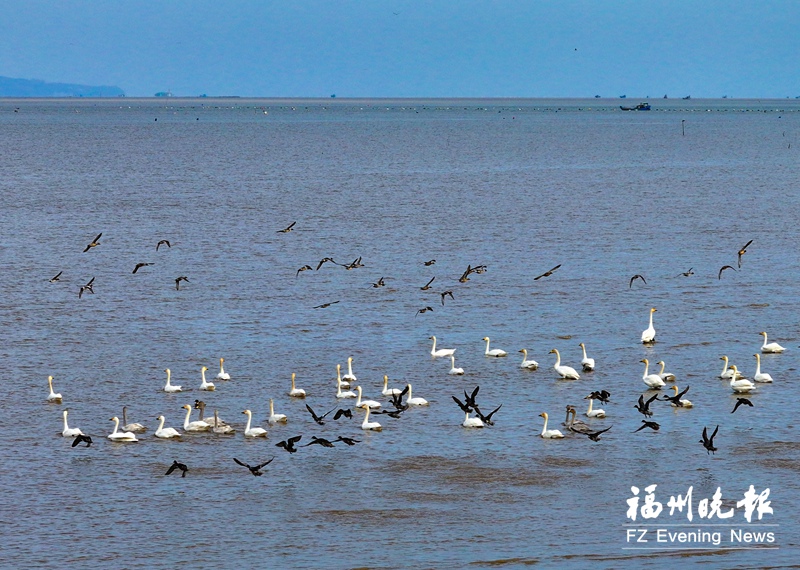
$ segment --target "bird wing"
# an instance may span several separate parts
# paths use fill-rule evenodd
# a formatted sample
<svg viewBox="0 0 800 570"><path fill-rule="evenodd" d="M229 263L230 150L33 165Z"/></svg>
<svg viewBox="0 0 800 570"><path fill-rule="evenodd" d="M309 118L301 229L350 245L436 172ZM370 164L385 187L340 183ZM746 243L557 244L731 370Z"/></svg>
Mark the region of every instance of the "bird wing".
<svg viewBox="0 0 800 570"><path fill-rule="evenodd" d="M658 394L656 394L647 400L645 404L645 408L649 408L649 404L658 398Z"/></svg>
<svg viewBox="0 0 800 570"><path fill-rule="evenodd" d="M168 475L172 473L177 467L177 463L173 463L168 469L165 475Z"/></svg>
<svg viewBox="0 0 800 570"><path fill-rule="evenodd" d="M316 414L311 407L307 404L306 403L306 407L309 412L312 416L312 418L316 421L323 419L316 415Z"/></svg>
<svg viewBox="0 0 800 570"><path fill-rule="evenodd" d="M425 285L427 286L432 285L430 284L434 281L436 277L435 276Z"/></svg>
<svg viewBox="0 0 800 570"><path fill-rule="evenodd" d="M714 431L709 439L709 443L713 446L713 440L717 433L719 428L719 425L717 425Z"/></svg>
<svg viewBox="0 0 800 570"><path fill-rule="evenodd" d="M746 251L746 248L754 241L751 239L740 249L739 253L742 254Z"/></svg>
<svg viewBox="0 0 800 570"><path fill-rule="evenodd" d="M292 445L300 441L302 437L302 435L300 435L288 439L289 444Z"/></svg>
<svg viewBox="0 0 800 570"><path fill-rule="evenodd" d="M635 433L647 427L647 422L646 424L643 420L643 424L636 430L632 433Z"/></svg>
<svg viewBox="0 0 800 570"><path fill-rule="evenodd" d="M499 410L502 406L502 404L499 406L487 415L485 417L486 420L490 421L493 414Z"/></svg>
<svg viewBox="0 0 800 570"><path fill-rule="evenodd" d="M247 464L241 461L236 458L233 458L233 459L236 463L249 469L250 469L250 466Z"/></svg>
<svg viewBox="0 0 800 570"><path fill-rule="evenodd" d="M704 428L702 434L703 441L704 445L708 443L709 443L709 439L707 435L707 429L704 425Z"/></svg>
<svg viewBox="0 0 800 570"><path fill-rule="evenodd" d="M268 460L256 466L255 467L256 470L260 470L261 469L270 463L274 460L274 457L273 457Z"/></svg>
<svg viewBox="0 0 800 570"><path fill-rule="evenodd" d="M457 397L453 396L451 396L452 398L465 413L469 413L471 410L471 408L460 401Z"/></svg>
<svg viewBox="0 0 800 570"><path fill-rule="evenodd" d="M690 387L691 386L687 386L683 391L676 395L676 399L678 400L684 395L687 393Z"/></svg>

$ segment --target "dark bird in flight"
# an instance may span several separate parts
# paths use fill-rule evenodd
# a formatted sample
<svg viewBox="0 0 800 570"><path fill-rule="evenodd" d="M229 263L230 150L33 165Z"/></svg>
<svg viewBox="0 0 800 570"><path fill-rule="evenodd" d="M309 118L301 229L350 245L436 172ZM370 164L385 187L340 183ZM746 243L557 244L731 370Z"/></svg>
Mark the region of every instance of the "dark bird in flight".
<svg viewBox="0 0 800 570"><path fill-rule="evenodd" d="M452 398L457 404L463 412L467 413L471 413L473 409L472 408L472 407L460 401L457 397L453 396L451 396Z"/></svg>
<svg viewBox="0 0 800 570"><path fill-rule="evenodd" d="M604 389L600 391L594 391L587 397L584 399L593 399L605 404L609 403L610 393Z"/></svg>
<svg viewBox="0 0 800 570"><path fill-rule="evenodd" d="M249 469L250 472L255 476L260 476L264 474L261 471L261 469L273 461L275 457L273 457L268 460L262 463L255 466L251 466L233 457L233 459L236 463Z"/></svg>
<svg viewBox="0 0 800 570"><path fill-rule="evenodd" d="M687 393L690 387L691 386L687 386L683 391L679 393L674 396L664 395L663 401L667 401L671 402L674 406L679 407L683 407L683 403L681 401L681 397Z"/></svg>
<svg viewBox="0 0 800 570"><path fill-rule="evenodd" d="M330 303L324 303L320 305L312 307L314 308L312 309L327 308L331 306L331 305L339 303L340 301L336 300L338 301L328 302Z"/></svg>
<svg viewBox="0 0 800 570"><path fill-rule="evenodd" d="M319 417L310 406L306 403L306 407L315 422L320 425L324 425L324 418L334 410L331 410Z"/></svg>
<svg viewBox="0 0 800 570"><path fill-rule="evenodd" d="M634 433L635 433L647 427L648 428L652 429L653 431L657 431L660 429L660 425L658 423L650 421L645 420L641 420L643 425L633 432Z"/></svg>
<svg viewBox="0 0 800 570"><path fill-rule="evenodd" d="M356 440L352 438L345 437L339 436L339 438L333 441L336 442L340 441L342 442L349 446L355 445L356 443L360 443L361 440Z"/></svg>
<svg viewBox="0 0 800 570"><path fill-rule="evenodd" d="M441 293L440 292L442 306L443 305L444 307L445 301L445 297L448 296L452 299L454 300L453 294L451 290L448 290Z"/></svg>
<svg viewBox="0 0 800 570"><path fill-rule="evenodd" d="M420 288L421 290L425 291L430 289L431 287L432 282L434 281L436 277L434 276L426 285Z"/></svg>
<svg viewBox="0 0 800 570"><path fill-rule="evenodd" d="M589 438L591 440L596 442L600 439L600 435L605 432L611 429L612 425L605 429L595 432L585 432L585 433Z"/></svg>
<svg viewBox="0 0 800 570"><path fill-rule="evenodd" d="M349 270L357 268L364 267L364 263L361 263L362 258L360 256L351 263L344 266L346 270Z"/></svg>
<svg viewBox="0 0 800 570"><path fill-rule="evenodd" d="M436 262L436 260L434 259L432 259L423 263L425 264L423 265L427 266L431 266L435 264Z"/></svg>
<svg viewBox="0 0 800 570"><path fill-rule="evenodd" d="M630 280L629 284L629 288L633 288L632 287L633 282L637 279L641 279L644 283L645 285L647 284L645 278L641 275L639 274L635 274Z"/></svg>
<svg viewBox="0 0 800 570"><path fill-rule="evenodd" d="M154 264L152 263L137 263L134 268L132 272L134 274L142 267L151 266Z"/></svg>
<svg viewBox="0 0 800 570"><path fill-rule="evenodd" d="M75 438L72 443L72 447L75 447L83 442L87 443L85 447L90 447L93 442L91 437L83 434L78 434Z"/></svg>
<svg viewBox="0 0 800 570"><path fill-rule="evenodd" d="M335 447L332 442L326 439L322 438L318 438L315 436L311 437L312 441L311 442L302 446L305 447L316 444L320 445L324 447L331 448Z"/></svg>
<svg viewBox="0 0 800 570"><path fill-rule="evenodd" d="M489 425L494 425L492 420L492 416L502 407L502 404L487 415L483 415L478 407L474 407L477 416L485 423Z"/></svg>
<svg viewBox="0 0 800 570"><path fill-rule="evenodd" d="M544 277L548 277L552 275L555 271L561 267L561 263L548 271L534 278L534 280L538 280Z"/></svg>
<svg viewBox="0 0 800 570"><path fill-rule="evenodd" d="M381 277L377 282L372 284L372 286L373 288L377 288L385 286L384 277Z"/></svg>
<svg viewBox="0 0 800 570"><path fill-rule="evenodd" d="M49 280L50 283L52 283L56 282L60 280L60 276L62 275L63 271L60 271L60 272Z"/></svg>
<svg viewBox="0 0 800 570"><path fill-rule="evenodd" d="M296 223L296 221L295 221L285 228L277 231L276 233L288 233L292 231L293 229L293 227Z"/></svg>
<svg viewBox="0 0 800 570"><path fill-rule="evenodd" d="M176 289L176 290L180 290L180 282L182 281L189 282L188 277L184 276L179 276L179 277L175 279Z"/></svg>
<svg viewBox="0 0 800 570"><path fill-rule="evenodd" d="M161 240L157 243L156 250L158 251L161 245L165 245L169 248L171 248L171 245L169 241L167 240Z"/></svg>
<svg viewBox="0 0 800 570"><path fill-rule="evenodd" d="M337 420L341 417L345 417L349 419L352 419L352 411L348 409L338 409L334 415L333 420Z"/></svg>
<svg viewBox="0 0 800 570"><path fill-rule="evenodd" d="M296 273L296 277L299 276L299 273L304 271L313 270L313 268L309 265L304 265L304 266L298 269Z"/></svg>
<svg viewBox="0 0 800 570"><path fill-rule="evenodd" d="M711 453L713 454L718 448L714 447L713 440L717 433L719 428L718 424L710 437L708 437L707 433L707 429L705 426L702 433L702 440L699 440L707 450L707 454Z"/></svg>
<svg viewBox="0 0 800 570"><path fill-rule="evenodd" d="M747 248L753 241L752 239L746 243L738 252L738 267L741 268L742 256L746 253L747 249Z"/></svg>
<svg viewBox="0 0 800 570"><path fill-rule="evenodd" d="M729 265L724 265L719 271L718 276L718 280L722 279L721 278L721 276L724 270L729 269L736 271L736 269Z"/></svg>
<svg viewBox="0 0 800 570"><path fill-rule="evenodd" d="M96 277L92 277L90 281L86 284L84 286L80 287L79 294L79 298L81 298L84 291L88 291L90 293L94 294L93 287L93 283Z"/></svg>
<svg viewBox="0 0 800 570"><path fill-rule="evenodd" d="M316 270L319 270L324 263L329 262L330 262L336 265L340 265L336 262L332 258L326 257L319 262L317 268L316 266Z"/></svg>
<svg viewBox="0 0 800 570"><path fill-rule="evenodd" d="M100 244L99 240L102 235L102 233L101 233L96 236L92 242L87 245L83 252L87 252L90 249L99 245Z"/></svg>
<svg viewBox="0 0 800 570"><path fill-rule="evenodd" d="M650 411L649 406L654 400L658 399L658 395L657 393L645 402L643 396L644 395L640 395L638 403L635 408L646 417L650 417L654 414Z"/></svg>
<svg viewBox="0 0 800 570"><path fill-rule="evenodd" d="M433 308L429 306L427 307L425 307L417 311L417 313L415 314L415 318L418 314L423 313L424 313L428 311L433 311Z"/></svg>
<svg viewBox="0 0 800 570"><path fill-rule="evenodd" d="M743 404L748 406L753 407L753 406L752 402L748 399L739 397L731 413L733 413Z"/></svg>
<svg viewBox="0 0 800 570"><path fill-rule="evenodd" d="M459 282L464 283L468 281L470 273L472 273L472 269L471 265L468 265L467 269L465 271L462 275L458 280Z"/></svg>
<svg viewBox="0 0 800 570"><path fill-rule="evenodd" d="M477 274L481 274L485 273L488 269L486 265L480 265L473 268L472 267L472 272L476 273Z"/></svg>
<svg viewBox="0 0 800 570"><path fill-rule="evenodd" d="M182 471L181 478L185 477L188 468L185 464L177 462L177 460L174 460L172 465L168 469L165 475L170 475L174 470L178 469Z"/></svg>
<svg viewBox="0 0 800 570"><path fill-rule="evenodd" d="M390 402L393 406L397 410L401 412L409 408L409 404L403 403L403 398L408 392L408 385L399 393L390 395Z"/></svg>
<svg viewBox="0 0 800 570"><path fill-rule="evenodd" d="M287 452L294 453L298 450L295 446L296 443L301 440L302 436L296 436L284 441L282 441L276 444L276 446L284 448Z"/></svg>
<svg viewBox="0 0 800 570"><path fill-rule="evenodd" d="M694 268L690 268L689 270L680 274L679 273L679 277L681 275L686 277L690 276L694 274L693 269Z"/></svg>

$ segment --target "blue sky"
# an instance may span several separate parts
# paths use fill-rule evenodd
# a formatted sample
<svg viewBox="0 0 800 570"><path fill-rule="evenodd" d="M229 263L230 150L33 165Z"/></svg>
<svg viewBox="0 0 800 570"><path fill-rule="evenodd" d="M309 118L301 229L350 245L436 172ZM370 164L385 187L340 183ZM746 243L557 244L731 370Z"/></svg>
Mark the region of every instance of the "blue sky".
<svg viewBox="0 0 800 570"><path fill-rule="evenodd" d="M800 94L800 1L637 0L490 1L486 0L288 0L280 1L170 0L0 0L0 75L61 82L119 86L130 96L147 96L168 89L177 95L231 95L277 97L404 97L523 97L662 96L783 98Z"/></svg>

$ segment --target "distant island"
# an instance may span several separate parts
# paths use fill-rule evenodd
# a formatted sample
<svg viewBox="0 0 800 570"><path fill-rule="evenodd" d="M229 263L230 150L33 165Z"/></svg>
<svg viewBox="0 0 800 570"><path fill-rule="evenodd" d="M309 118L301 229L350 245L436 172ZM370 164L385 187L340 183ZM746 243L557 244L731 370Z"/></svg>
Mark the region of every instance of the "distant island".
<svg viewBox="0 0 800 570"><path fill-rule="evenodd" d="M96 86L61 83L51 83L40 80L13 78L0 76L0 97L125 97L124 91L117 86Z"/></svg>

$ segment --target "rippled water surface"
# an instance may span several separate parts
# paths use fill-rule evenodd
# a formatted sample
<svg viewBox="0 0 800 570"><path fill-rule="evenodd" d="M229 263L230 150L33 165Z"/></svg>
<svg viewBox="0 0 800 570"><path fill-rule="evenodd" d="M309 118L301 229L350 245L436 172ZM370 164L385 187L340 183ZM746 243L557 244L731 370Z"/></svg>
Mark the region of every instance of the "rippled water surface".
<svg viewBox="0 0 800 570"><path fill-rule="evenodd" d="M0 353L4 367L0 485L4 564L15 567L78 567L173 568L186 563L299 568L496 567L654 567L671 564L734 568L794 565L797 553L800 451L795 424L798 339L798 164L800 105L795 101L652 101L652 112L622 112L617 101L290 101L236 100L0 101L0 286ZM625 524L630 487L654 484L661 502L693 485L696 502L721 488L726 509L750 487L770 488L776 549L627 550ZM378 415L382 433L361 433L363 414L318 426L304 404L321 413L335 407L335 366L350 357L365 395L381 401L382 375L431 402L396 419ZM665 361L696 407L682 410L654 401L658 432L634 432L644 418L632 407L644 391L642 358ZM761 360L775 381L750 396L755 406L730 413L736 396L718 377L723 354L752 377L763 330L788 350ZM597 443L576 434L559 441L541 439L542 411L559 430L567 403L585 412L585 395L601 388L612 392L606 419L583 419L599 429L614 425ZM236 436L186 435L181 442L153 438L158 414L180 429L185 405L200 397L238 429ZM486 410L503 404L491 429L464 430L463 415L450 397L478 386ZM149 430L134 444L111 444L106 438L123 407ZM583 341L598 367L577 381L557 381L550 349L559 348L565 364L579 368ZM354 447L307 447L289 455L274 443L300 435L362 440ZM60 434L64 407L73 425L94 436L94 446L73 448ZM448 376L449 362L430 359L430 335L455 352L464 377ZM232 378L210 393L199 391L201 366L214 378L220 356ZM242 409L270 431L267 440L244 440ZM653 306L658 343L648 349L638 341ZM698 442L703 426L720 425L712 457ZM296 274L327 256L343 264L360 257L365 267L349 270L331 264ZM254 464L275 456L262 477L253 477L231 457ZM542 365L536 372L518 369L521 347ZM174 458L190 466L186 478L163 475ZM268 427L270 397L289 424ZM47 404L47 375L51 375L64 404ZM484 358L484 335L509 358ZM185 392L164 394L165 367ZM665 512L649 524L685 523L687 518ZM292 372L308 399L287 397ZM457 281L468 265L487 265L487 272ZM78 298L79 287L94 277L94 293ZM752 239L739 269L736 251ZM101 231L100 246L82 250ZM737 508L734 525L749 527ZM550 278L532 279L559 264ZM277 232L296 220L292 233ZM131 274L136 263L154 263Z"/></svg>

